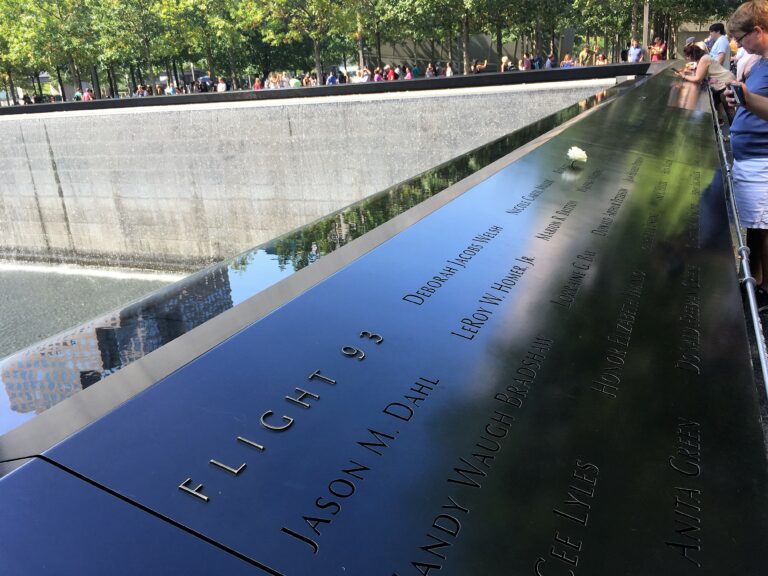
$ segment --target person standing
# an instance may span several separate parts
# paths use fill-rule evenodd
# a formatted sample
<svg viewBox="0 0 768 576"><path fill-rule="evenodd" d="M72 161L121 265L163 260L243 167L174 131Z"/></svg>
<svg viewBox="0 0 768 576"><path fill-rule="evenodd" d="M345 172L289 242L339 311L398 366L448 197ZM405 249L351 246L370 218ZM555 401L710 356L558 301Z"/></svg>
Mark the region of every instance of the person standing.
<svg viewBox="0 0 768 576"><path fill-rule="evenodd" d="M702 42L687 45L684 49L684 54L689 62L696 62L695 71L691 74L687 74L685 69L674 71L685 80L696 83L707 80L719 113L723 122L727 119L732 120L732 111L723 101L724 92L728 84L736 80L734 76L728 69L724 67L706 51L706 45Z"/></svg>
<svg viewBox="0 0 768 576"><path fill-rule="evenodd" d="M666 44L660 37L656 37L653 42L649 50L651 62L660 61L666 59Z"/></svg>
<svg viewBox="0 0 768 576"><path fill-rule="evenodd" d="M637 38L632 38L630 46L627 52L628 62L633 63L638 63L644 61L644 53L642 48L639 44Z"/></svg>
<svg viewBox="0 0 768 576"><path fill-rule="evenodd" d="M758 286L757 297L759 309L768 308L768 121L757 114L760 110L750 101L751 95L768 96L768 17L768 0L753 0L740 5L728 22L728 30L748 53L761 55L761 59L754 64L746 81L745 105L738 107L730 131L730 139L733 156L732 170L734 194L742 224L747 228L747 244L750 249L750 266Z"/></svg>
<svg viewBox="0 0 768 576"><path fill-rule="evenodd" d="M333 69L329 69L329 71L326 80L326 85L330 86L331 85L336 85L337 83L337 79L336 77Z"/></svg>
<svg viewBox="0 0 768 576"><path fill-rule="evenodd" d="M730 45L727 37L725 34L725 26L721 23L716 23L709 26L711 46L709 50L709 54L712 59L718 61L720 65L728 68L730 67L731 55Z"/></svg>
<svg viewBox="0 0 768 576"><path fill-rule="evenodd" d="M557 60L554 53L550 53L545 63L544 68L547 69L557 68L558 66Z"/></svg>
<svg viewBox="0 0 768 576"><path fill-rule="evenodd" d="M598 58L601 54L601 50L600 45L596 43L593 47L591 54L590 61L590 65L598 65Z"/></svg>
<svg viewBox="0 0 768 576"><path fill-rule="evenodd" d="M591 52L588 44L584 44L582 49L578 55L577 60L577 66L587 66L591 64Z"/></svg>

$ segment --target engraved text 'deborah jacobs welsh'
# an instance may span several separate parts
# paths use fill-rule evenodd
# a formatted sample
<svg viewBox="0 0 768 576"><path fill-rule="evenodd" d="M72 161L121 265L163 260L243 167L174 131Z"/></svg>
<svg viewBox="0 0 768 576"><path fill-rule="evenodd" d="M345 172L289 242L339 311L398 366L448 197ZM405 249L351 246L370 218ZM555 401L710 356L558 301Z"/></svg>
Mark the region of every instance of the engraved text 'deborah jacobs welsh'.
<svg viewBox="0 0 768 576"><path fill-rule="evenodd" d="M516 161L500 162L497 170L452 200L320 279L311 289L281 305L44 454L55 463L251 565L256 574L470 575L758 574L768 559L762 545L768 526L765 457L719 173L711 133L711 116L675 106L676 79L666 72L573 125ZM588 161L571 168L565 152L575 145L588 153Z"/></svg>

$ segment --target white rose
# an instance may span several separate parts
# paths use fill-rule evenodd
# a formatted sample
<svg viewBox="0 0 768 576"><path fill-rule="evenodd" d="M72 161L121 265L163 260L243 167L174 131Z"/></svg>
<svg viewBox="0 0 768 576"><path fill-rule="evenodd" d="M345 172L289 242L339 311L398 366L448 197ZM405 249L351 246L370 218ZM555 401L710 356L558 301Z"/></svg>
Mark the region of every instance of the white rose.
<svg viewBox="0 0 768 576"><path fill-rule="evenodd" d="M568 150L567 155L568 159L572 161L572 162L577 161L587 162L587 155L585 151L579 148L574 146Z"/></svg>

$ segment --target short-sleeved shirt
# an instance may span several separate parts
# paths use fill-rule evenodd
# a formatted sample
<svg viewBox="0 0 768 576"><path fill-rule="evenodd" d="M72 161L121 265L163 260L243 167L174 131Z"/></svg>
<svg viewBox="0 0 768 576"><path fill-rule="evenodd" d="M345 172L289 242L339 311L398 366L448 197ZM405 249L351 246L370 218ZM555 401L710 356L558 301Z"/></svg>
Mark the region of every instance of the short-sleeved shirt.
<svg viewBox="0 0 768 576"><path fill-rule="evenodd" d="M643 49L639 45L636 47L630 47L627 52L628 56L628 61L631 63L635 63L639 62L641 57L643 54Z"/></svg>
<svg viewBox="0 0 768 576"><path fill-rule="evenodd" d="M730 45L727 36L720 36L715 42L708 53L714 60L718 60L719 54L724 53L725 55L723 65L727 67L730 66L730 58L731 54Z"/></svg>
<svg viewBox="0 0 768 576"><path fill-rule="evenodd" d="M737 108L736 114L730 129L731 137L731 146L734 159L738 161L757 158L768 159L768 121L762 119L741 106ZM762 59L754 64L746 83L748 91L768 98L768 60Z"/></svg>

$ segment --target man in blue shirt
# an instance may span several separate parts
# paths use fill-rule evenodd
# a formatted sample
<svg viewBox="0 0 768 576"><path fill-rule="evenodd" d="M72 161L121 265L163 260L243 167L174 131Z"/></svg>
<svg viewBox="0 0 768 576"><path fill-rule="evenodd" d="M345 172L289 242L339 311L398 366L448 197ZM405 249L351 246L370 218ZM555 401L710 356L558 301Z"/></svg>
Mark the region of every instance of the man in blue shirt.
<svg viewBox="0 0 768 576"><path fill-rule="evenodd" d="M717 61L727 69L730 65L730 60L731 54L730 45L727 37L725 34L725 26L721 23L716 23L709 26L710 36L712 43L709 54L712 59Z"/></svg>
<svg viewBox="0 0 768 576"><path fill-rule="evenodd" d="M326 85L336 85L337 83L337 79L334 73L334 69L330 69L326 80Z"/></svg>
<svg viewBox="0 0 768 576"><path fill-rule="evenodd" d="M627 52L628 62L635 63L642 62L644 58L643 48L639 46L637 39L632 38L630 47Z"/></svg>

